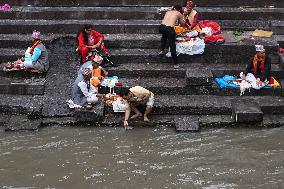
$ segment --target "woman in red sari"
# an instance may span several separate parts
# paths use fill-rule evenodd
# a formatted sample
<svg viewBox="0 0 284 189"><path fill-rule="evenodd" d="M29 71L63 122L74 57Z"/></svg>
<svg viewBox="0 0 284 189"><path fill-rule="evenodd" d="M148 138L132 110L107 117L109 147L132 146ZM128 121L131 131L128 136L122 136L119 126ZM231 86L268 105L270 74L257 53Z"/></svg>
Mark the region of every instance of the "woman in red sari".
<svg viewBox="0 0 284 189"><path fill-rule="evenodd" d="M194 28L198 23L198 15L197 11L193 9L194 5L193 1L187 1L186 3L186 7L184 9L184 14L186 18L186 22L184 27L190 30Z"/></svg>
<svg viewBox="0 0 284 189"><path fill-rule="evenodd" d="M78 43L78 53L80 54L82 58L82 61L84 64L87 60L88 53L93 49L96 49L107 55L109 55L108 50L107 50L103 41L105 36L95 30L91 25L86 25L82 31L80 32L79 33L77 37Z"/></svg>

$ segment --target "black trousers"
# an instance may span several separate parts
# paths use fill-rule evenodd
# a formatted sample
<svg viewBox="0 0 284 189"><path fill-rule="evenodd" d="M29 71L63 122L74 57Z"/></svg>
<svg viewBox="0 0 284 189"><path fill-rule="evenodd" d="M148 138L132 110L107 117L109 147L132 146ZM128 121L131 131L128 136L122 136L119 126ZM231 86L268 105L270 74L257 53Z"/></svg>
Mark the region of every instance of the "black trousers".
<svg viewBox="0 0 284 189"><path fill-rule="evenodd" d="M175 64L179 63L177 62L176 47L175 41L176 39L176 34L174 28L172 27L161 24L159 27L159 31L162 35L161 42L161 50L165 50L167 44L167 40L169 43L171 55L174 63Z"/></svg>

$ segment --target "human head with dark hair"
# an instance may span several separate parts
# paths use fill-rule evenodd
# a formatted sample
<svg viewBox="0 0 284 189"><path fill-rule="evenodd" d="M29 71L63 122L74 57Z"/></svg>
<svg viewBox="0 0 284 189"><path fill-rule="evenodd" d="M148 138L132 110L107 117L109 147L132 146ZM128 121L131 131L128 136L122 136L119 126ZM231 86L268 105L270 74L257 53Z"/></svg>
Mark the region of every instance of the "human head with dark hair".
<svg viewBox="0 0 284 189"><path fill-rule="evenodd" d="M130 92L129 88L125 87L127 88L123 87L120 87L116 92L116 94L123 98L129 99L128 98L128 97L130 93Z"/></svg>
<svg viewBox="0 0 284 189"><path fill-rule="evenodd" d="M85 25L83 29L78 33L77 38L81 32L82 33L84 37L85 42L87 43L88 41L88 36L91 31L92 31L93 27L92 25L89 24Z"/></svg>
<svg viewBox="0 0 284 189"><path fill-rule="evenodd" d="M173 6L173 10L181 11L182 10L182 6L178 4L177 4Z"/></svg>

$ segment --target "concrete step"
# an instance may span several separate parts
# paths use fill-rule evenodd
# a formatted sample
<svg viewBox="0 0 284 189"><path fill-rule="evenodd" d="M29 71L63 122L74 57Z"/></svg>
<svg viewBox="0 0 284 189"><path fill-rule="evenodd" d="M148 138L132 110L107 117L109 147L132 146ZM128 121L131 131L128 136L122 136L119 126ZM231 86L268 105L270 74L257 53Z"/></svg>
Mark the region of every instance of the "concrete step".
<svg viewBox="0 0 284 189"><path fill-rule="evenodd" d="M284 97L256 96L225 96L203 95L155 95L155 105L154 112L157 114L162 114L177 115L181 114L190 115L231 115L232 111L231 102L240 99L245 99L249 100L254 101L259 104L264 114L284 114Z"/></svg>
<svg viewBox="0 0 284 189"><path fill-rule="evenodd" d="M61 33L72 34L76 33L82 29L86 24L92 24L99 32L112 34L113 33L117 34L118 33L122 34L125 33L137 33L141 34L146 33L150 34L153 33L158 33L158 27L160 24L160 20L93 20L84 20L80 19L72 20L33 20L27 19L23 20L19 19L15 20L6 19L2 19L0 22L0 33L11 34L21 34L30 33L35 29L40 31L43 33ZM237 28L241 28L244 30L254 30L255 28L264 29L270 29L271 21L259 20L248 20L244 21L240 20L215 20L221 25L222 30L233 30Z"/></svg>
<svg viewBox="0 0 284 189"><path fill-rule="evenodd" d="M13 78L1 77L0 75L0 85L1 91L0 89L0 94L8 94L27 95L42 95L44 94L44 90L45 78Z"/></svg>
<svg viewBox="0 0 284 189"><path fill-rule="evenodd" d="M139 20L143 19L148 20L161 20L165 12L165 8L159 7L117 7L81 7L79 10L78 7L24 7L18 7L16 6L0 14L0 19L36 19L57 20L80 19L78 18L87 19L108 19L131 20ZM284 19L284 13L283 8L249 8L243 7L239 8L219 7L196 7L196 9L199 13L199 19L214 20L279 20Z"/></svg>
<svg viewBox="0 0 284 189"><path fill-rule="evenodd" d="M189 93L191 92L186 89L186 79L184 78L159 78L151 77L153 78L143 77L134 77L129 78L119 78L119 81L123 83L124 86L132 87L135 86L142 86L153 92L155 94L161 95L164 94L172 95L185 94L191 94ZM197 94L195 93L190 93L193 94Z"/></svg>
<svg viewBox="0 0 284 189"><path fill-rule="evenodd" d="M129 124L135 128L140 126L145 127L163 126L176 127L176 121L179 119L183 119L189 117L195 120L198 120L198 123L201 131L203 129L213 128L236 127L246 128L247 127L279 127L284 125L284 116L280 115L264 115L262 123L252 124L246 124L236 123L231 117L231 115L189 115L191 116L185 115L156 115L150 114L151 123L146 123L141 120L129 120ZM124 115L122 114L109 114L104 117L103 125L107 126L111 126L122 127L123 123ZM179 126L188 126L186 122L184 122ZM59 120L57 123L57 125L61 123Z"/></svg>
<svg viewBox="0 0 284 189"><path fill-rule="evenodd" d="M187 56L189 55L180 55L177 60L181 63L193 63L191 62L200 63L214 64L221 63L228 63L232 64L237 63L241 63L246 64L251 58L254 55L255 51L253 46L249 46L246 51L241 51L241 48L235 48L231 46L233 48L227 48L231 45L222 45L211 49L211 51L206 49L204 53L201 55ZM158 56L159 49L108 49L112 55L111 60L115 63L121 64L130 63L165 63L165 62L169 63L172 61L171 58L163 57ZM18 59L20 57L24 54L25 49L16 49L0 48L0 62L6 62ZM279 63L279 57L278 53L275 55L273 55L272 63L275 64ZM73 56L77 54L74 49ZM275 48L274 46L270 48Z"/></svg>
<svg viewBox="0 0 284 189"><path fill-rule="evenodd" d="M280 47L284 48L284 34L282 35L274 35L275 40L277 41Z"/></svg>
<svg viewBox="0 0 284 189"><path fill-rule="evenodd" d="M76 0L60 0L62 1L52 0L37 1L31 0L6 0L6 3L17 6L29 5L32 6L89 6L108 6L106 7L113 6L171 6L178 3L180 4L184 3L179 0L154 0L156 1L150 0L111 0L107 1L99 0L94 1ZM284 2L277 0L272 0L268 1L264 0L257 0L251 1L241 0L237 1L231 0L220 0L216 2L204 0L200 0L196 2L197 6L210 6L217 7L221 6L234 7L243 7L247 6L256 7L275 6L276 7L284 7Z"/></svg>
<svg viewBox="0 0 284 189"><path fill-rule="evenodd" d="M284 21L280 20L275 20L271 22L271 28L274 33L274 34L279 35L284 35Z"/></svg>
<svg viewBox="0 0 284 189"><path fill-rule="evenodd" d="M41 95L16 95L0 94L0 113L9 114L13 113L14 114L23 114L28 115L29 118L34 118L41 117L41 113L43 100L43 96Z"/></svg>
<svg viewBox="0 0 284 189"><path fill-rule="evenodd" d="M233 31L225 30L221 34L225 39L225 45L206 45L206 50L216 52L231 51L227 53L241 53L238 51L245 51L254 52L254 44L264 44L267 51L277 53L279 46L277 42L278 38L274 37L268 38L255 38L251 39L250 37L252 33L251 31L244 32L241 37L244 40L240 41L234 36ZM160 49L160 45L161 35L159 34L105 34L105 43L108 48L121 48L128 49L132 48L149 49L153 49L155 48ZM0 48L26 48L31 45L31 34L0 34ZM68 39L68 43L72 43L77 44L76 34L69 34L67 35L63 34L43 34L43 38L44 44L48 47L52 45L55 40L62 38L66 38L66 42Z"/></svg>

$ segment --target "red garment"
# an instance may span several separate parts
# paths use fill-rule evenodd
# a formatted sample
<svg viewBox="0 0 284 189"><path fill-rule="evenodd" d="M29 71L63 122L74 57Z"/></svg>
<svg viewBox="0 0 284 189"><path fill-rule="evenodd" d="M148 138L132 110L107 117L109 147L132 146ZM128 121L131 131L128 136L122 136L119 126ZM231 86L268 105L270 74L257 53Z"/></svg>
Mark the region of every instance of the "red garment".
<svg viewBox="0 0 284 189"><path fill-rule="evenodd" d="M211 27L212 29L212 35L216 35L221 33L221 29L219 24L216 22L211 21L207 20L203 20L199 22L199 26L201 29L207 27Z"/></svg>
<svg viewBox="0 0 284 189"><path fill-rule="evenodd" d="M198 13L196 13L194 17L192 25L190 23L188 19L187 18L184 26L186 29L193 29L198 23Z"/></svg>
<svg viewBox="0 0 284 189"><path fill-rule="evenodd" d="M102 40L104 39L104 35L100 34L100 33L93 29L91 32L91 34L94 40L93 39L93 44L86 44L89 43L85 41L83 33L84 32L80 32L77 39L78 39L78 52L82 57L82 61L85 62L87 61L87 58L86 58L91 49L86 47L88 45L94 45L98 43L102 38ZM98 49L102 51L103 53L107 54L108 50L105 47L104 42L102 42Z"/></svg>
<svg viewBox="0 0 284 189"><path fill-rule="evenodd" d="M212 36L205 37L204 41L206 42L204 43L217 43L215 42L224 43L225 41L225 40L223 36L216 35L212 35Z"/></svg>

